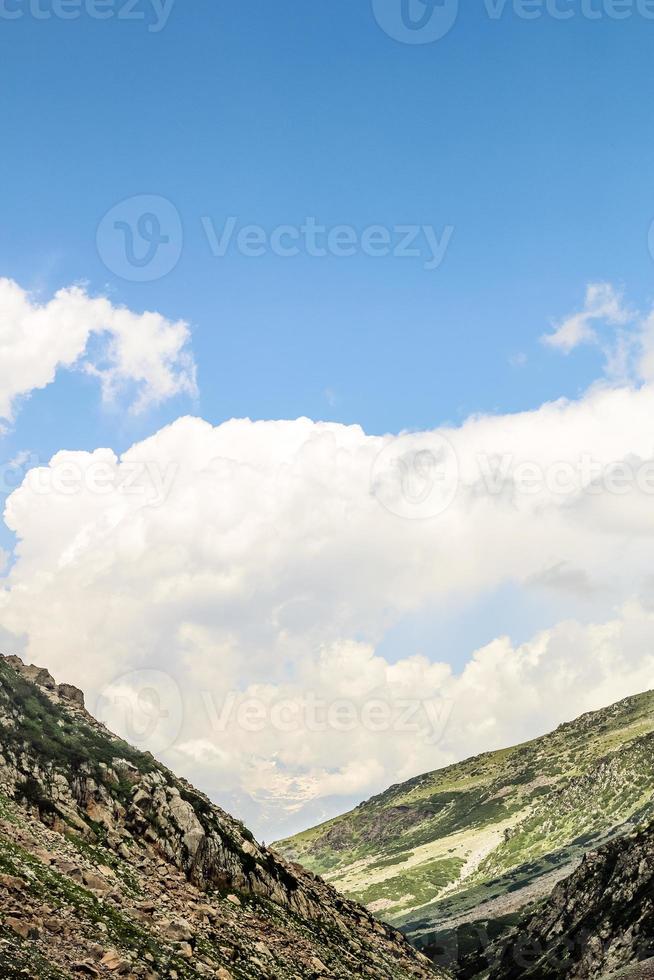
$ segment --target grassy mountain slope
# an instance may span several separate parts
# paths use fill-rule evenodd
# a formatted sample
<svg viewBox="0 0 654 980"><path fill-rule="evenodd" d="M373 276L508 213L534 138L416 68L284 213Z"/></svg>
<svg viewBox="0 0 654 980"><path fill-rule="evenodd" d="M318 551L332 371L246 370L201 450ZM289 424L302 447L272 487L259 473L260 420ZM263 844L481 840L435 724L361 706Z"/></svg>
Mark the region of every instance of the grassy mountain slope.
<svg viewBox="0 0 654 980"><path fill-rule="evenodd" d="M524 905L548 895L557 882L572 872L585 852L618 833L624 833L653 813L654 692L627 699L559 727L554 733L513 748L482 755L395 786L344 815L275 845L281 853L319 874L380 917L404 929L418 944L432 939L439 930L479 920L508 920Z"/></svg>
<svg viewBox="0 0 654 980"><path fill-rule="evenodd" d="M422 980L435 975L430 965L395 930L376 921L366 910L343 898L317 877L259 845L243 825L212 804L204 795L144 754L114 736L86 712L81 692L67 685L57 685L45 669L24 666L18 658L0 658L0 976L8 980L119 976L144 980L212 978L219 980L337 980L356 976L394 980Z"/></svg>

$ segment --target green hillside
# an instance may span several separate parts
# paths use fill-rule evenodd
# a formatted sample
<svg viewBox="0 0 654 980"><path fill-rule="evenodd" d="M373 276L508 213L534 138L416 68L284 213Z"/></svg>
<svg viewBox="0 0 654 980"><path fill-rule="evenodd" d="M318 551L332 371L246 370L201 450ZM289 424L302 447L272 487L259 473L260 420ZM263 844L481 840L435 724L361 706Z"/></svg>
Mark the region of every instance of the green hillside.
<svg viewBox="0 0 654 980"><path fill-rule="evenodd" d="M475 757L393 787L347 814L274 845L283 854L322 875L343 892L363 903L379 917L403 928L419 943L440 930L479 920L509 921L518 909L549 894L557 881L571 872L586 851L653 815L654 772L651 762L654 751L654 692L648 692L584 716L543 737L512 748Z"/></svg>

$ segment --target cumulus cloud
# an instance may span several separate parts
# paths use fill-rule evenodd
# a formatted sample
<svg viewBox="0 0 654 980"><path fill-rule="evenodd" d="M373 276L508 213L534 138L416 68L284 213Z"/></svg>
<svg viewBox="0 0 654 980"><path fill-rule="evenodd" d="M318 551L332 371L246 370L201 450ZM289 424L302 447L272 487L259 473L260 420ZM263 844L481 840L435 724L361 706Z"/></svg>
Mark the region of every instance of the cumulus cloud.
<svg viewBox="0 0 654 980"><path fill-rule="evenodd" d="M250 724L231 723L223 730L241 754L245 782L264 804L273 798L300 810L310 800L333 796L360 798L390 784L448 764L463 757L525 740L573 717L652 686L654 679L654 616L632 602L607 622L584 626L572 621L563 622L518 646L505 636L474 652L461 674L456 675L445 665L417 655L390 665L366 646L351 655L350 674L356 674L357 693L339 681L341 654L336 650L325 652L304 685L285 685L265 692L251 687L240 702L244 719L250 711ZM259 730L254 722L256 705L271 704L272 709L259 714L270 722ZM193 749L182 742L176 749L182 765ZM272 759L269 750L272 731L276 749ZM219 742L223 728L212 735Z"/></svg>
<svg viewBox="0 0 654 980"><path fill-rule="evenodd" d="M106 298L93 298L80 286L60 290L49 302L39 303L15 282L0 278L0 419L11 421L21 398L52 383L59 369L80 370L99 379L104 399L111 400L124 391L133 410L138 411L176 395L195 393L195 367L188 347L190 338L189 326L183 321L173 322L154 312L135 313L123 307L115 306Z"/></svg>
<svg viewBox="0 0 654 980"><path fill-rule="evenodd" d="M110 450L57 453L48 465L32 469L6 502L5 520L18 543L0 588L0 637L5 648L16 649L87 691L89 706L134 743L154 751L270 837L326 816L396 782L463 757L534 736L580 713L654 685L654 609L651 568L654 485L654 386L630 383L594 385L580 400L550 402L528 413L470 418L459 427L384 437L367 435L360 427L317 422L232 420L216 427L198 418L182 418L118 456ZM129 327L134 314L67 292L61 308L102 309L94 323L113 322L114 353L102 363L88 354L90 318L71 314L53 362L97 372L109 397L123 378L140 379L136 404L192 382L179 361L186 328L152 321L161 352L146 363ZM463 619L475 603L509 584L519 602L546 595L552 617L524 643L492 632L455 672L447 648L410 645L391 654L387 638L408 619L455 607ZM627 320L622 299L609 286L589 290L585 312L561 325L560 350L592 339L602 317L629 335L630 360L645 377L654 317ZM18 306L42 316L20 292ZM19 373L21 391L35 384ZM18 336L41 337L38 329Z"/></svg>
<svg viewBox="0 0 654 980"><path fill-rule="evenodd" d="M118 457L111 450L57 454L47 466L32 470L6 503L5 521L17 538L15 559L0 592L0 623L26 643L26 655L87 690L91 709L117 696L111 723L134 742L154 745L160 755L250 820L268 836L339 808L397 781L461 757L536 734L587 709L654 685L654 617L646 602L634 598L650 589L654 484L654 388L596 386L577 402L559 401L521 414L473 418L456 428L391 437L369 436L359 427L300 420L269 422L234 420L215 426L197 418L182 418ZM403 619L438 603L462 609L508 582L526 597L534 588L565 596L579 612L518 646L508 637L493 638L454 674L447 649L405 649L396 658L380 653L380 644ZM601 596L604 613L588 624L588 596Z"/></svg>

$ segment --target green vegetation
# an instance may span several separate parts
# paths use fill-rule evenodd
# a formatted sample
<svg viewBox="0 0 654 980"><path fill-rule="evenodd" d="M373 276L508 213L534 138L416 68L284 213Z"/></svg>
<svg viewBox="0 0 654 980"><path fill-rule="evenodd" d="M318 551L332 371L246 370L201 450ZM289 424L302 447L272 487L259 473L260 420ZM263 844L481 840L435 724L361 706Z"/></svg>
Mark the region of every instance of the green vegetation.
<svg viewBox="0 0 654 980"><path fill-rule="evenodd" d="M14 745L19 748L23 743L29 743L42 761L69 769L90 764L100 771L100 765L110 766L121 757L132 763L140 772L149 772L157 767L153 757L138 751L122 740L109 738L98 731L74 719L60 707L52 702L39 688L24 679L4 663L0 661L0 695L10 703L20 703L22 713L16 718L15 725L3 729L3 742L9 746ZM129 785L118 786L118 793L129 793Z"/></svg>
<svg viewBox="0 0 654 980"><path fill-rule="evenodd" d="M413 904L422 904L429 901L434 894L456 879L463 863L461 859L452 858L444 860L439 860L419 865L414 872L408 871L403 875L399 874L370 886L361 893L360 899L366 906L382 900L389 901L394 905L401 907L406 896L410 896Z"/></svg>
<svg viewBox="0 0 654 980"><path fill-rule="evenodd" d="M377 913L415 936L435 929L449 917L470 922L482 918L503 921L527 901L537 900L590 848L654 816L654 773L650 762L654 748L654 691L622 701L559 727L555 732L525 744L475 757L393 787L342 816L275 845L278 850L325 877L350 896L371 906Z"/></svg>
<svg viewBox="0 0 654 980"><path fill-rule="evenodd" d="M0 976L5 980L26 980L30 977L37 977L41 980L71 980L71 975L60 971L48 963L46 959L35 951L32 943L18 938L11 931L0 926Z"/></svg>

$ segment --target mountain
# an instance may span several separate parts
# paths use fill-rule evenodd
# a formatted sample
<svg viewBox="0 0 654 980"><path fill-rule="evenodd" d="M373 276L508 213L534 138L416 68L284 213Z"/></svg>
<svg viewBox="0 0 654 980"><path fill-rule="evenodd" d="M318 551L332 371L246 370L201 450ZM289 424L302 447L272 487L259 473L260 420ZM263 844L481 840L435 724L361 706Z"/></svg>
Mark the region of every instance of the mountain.
<svg viewBox="0 0 654 980"><path fill-rule="evenodd" d="M624 978L654 977L654 826L650 825L637 833L618 838L585 857L578 868L569 878L557 885L549 899L492 950L487 958L490 969L482 972L492 980L567 978L591 978L617 975Z"/></svg>
<svg viewBox="0 0 654 980"><path fill-rule="evenodd" d="M409 935L413 943L466 975L460 962L513 926L528 907L547 898L559 882L573 873L587 852L618 836L624 835L654 816L654 692L629 698L559 727L555 732L516 747L479 756L394 786L348 813L274 846L290 860L298 861Z"/></svg>
<svg viewBox="0 0 654 980"><path fill-rule="evenodd" d="M411 948L401 934L375 920L367 911L339 895L323 881L258 844L244 826L210 802L208 798L146 755L115 737L85 710L83 694L71 685L57 685L46 669L25 665L17 657L0 658L0 976L8 980L119 976L144 980L207 978L240 980L368 977L407 980L439 976L421 954Z"/></svg>

